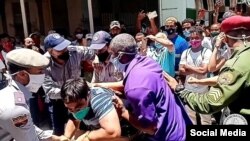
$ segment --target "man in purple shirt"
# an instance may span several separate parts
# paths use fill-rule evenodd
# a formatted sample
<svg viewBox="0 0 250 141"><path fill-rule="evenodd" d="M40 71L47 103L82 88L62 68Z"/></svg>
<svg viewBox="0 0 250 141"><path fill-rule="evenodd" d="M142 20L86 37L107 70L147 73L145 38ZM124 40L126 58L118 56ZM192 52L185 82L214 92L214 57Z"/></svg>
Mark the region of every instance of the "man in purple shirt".
<svg viewBox="0 0 250 141"><path fill-rule="evenodd" d="M184 141L186 137L186 125L191 124L191 122L178 98L177 99L171 91L163 77L161 67L153 60L147 57L138 55L136 51L136 41L131 35L127 34L118 34L111 42L111 52L113 57L113 61L114 65L118 67L125 72L125 78L123 83L125 95L132 107L132 111L128 111L123 105L121 100L117 97L114 100L118 113L121 113L121 117L127 120L134 126L138 129L146 133L144 141Z"/></svg>

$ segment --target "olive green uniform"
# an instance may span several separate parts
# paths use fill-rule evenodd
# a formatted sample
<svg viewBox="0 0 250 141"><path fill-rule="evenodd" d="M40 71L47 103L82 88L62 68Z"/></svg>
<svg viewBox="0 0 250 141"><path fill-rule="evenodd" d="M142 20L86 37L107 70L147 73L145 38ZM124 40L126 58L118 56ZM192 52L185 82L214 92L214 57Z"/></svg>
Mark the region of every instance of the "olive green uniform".
<svg viewBox="0 0 250 141"><path fill-rule="evenodd" d="M190 108L200 113L207 114L214 113L219 111L225 107L228 106L232 114L233 113L239 114L243 116L247 119L248 123L250 123L250 42L245 46L247 47L243 46L235 50L235 51L231 57L220 70L217 85L210 88L209 92L203 94L193 93L187 90L182 90L184 91L179 92L179 95L184 102L190 106Z"/></svg>

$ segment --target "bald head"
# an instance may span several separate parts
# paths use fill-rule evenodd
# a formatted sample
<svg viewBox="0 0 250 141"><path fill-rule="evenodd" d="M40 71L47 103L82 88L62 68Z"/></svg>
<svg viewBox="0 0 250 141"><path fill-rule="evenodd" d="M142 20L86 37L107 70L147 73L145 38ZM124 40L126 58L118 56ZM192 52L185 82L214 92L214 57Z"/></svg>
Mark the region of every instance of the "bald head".
<svg viewBox="0 0 250 141"><path fill-rule="evenodd" d="M111 42L110 47L111 51L116 54L120 51L126 53L136 53L136 47L137 45L135 40L134 37L129 34L125 33L121 34L120 34L114 37Z"/></svg>

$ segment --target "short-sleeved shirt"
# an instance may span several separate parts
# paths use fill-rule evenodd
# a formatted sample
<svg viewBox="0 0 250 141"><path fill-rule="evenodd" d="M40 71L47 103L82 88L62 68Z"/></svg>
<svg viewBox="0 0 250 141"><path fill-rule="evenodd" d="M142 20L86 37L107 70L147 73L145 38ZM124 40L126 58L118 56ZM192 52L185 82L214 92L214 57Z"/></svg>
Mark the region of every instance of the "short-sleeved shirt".
<svg viewBox="0 0 250 141"><path fill-rule="evenodd" d="M174 37L175 38L169 39L174 43L175 49L175 71L178 71L179 69L179 64L181 57L181 55L185 49L187 49L189 46L188 42L183 38L180 36L178 35Z"/></svg>
<svg viewBox="0 0 250 141"><path fill-rule="evenodd" d="M204 37L202 41L201 45L206 48L211 50L212 52L213 49L211 39L210 37Z"/></svg>
<svg viewBox="0 0 250 141"><path fill-rule="evenodd" d="M161 65L162 69L166 72L171 76L174 77L175 75L175 66L174 68L175 62L175 52L169 52L167 48L166 47L160 48L162 49L157 49L153 47L149 47L147 51L147 56L148 56L152 58Z"/></svg>
<svg viewBox="0 0 250 141"><path fill-rule="evenodd" d="M179 96L183 99L184 102L188 104L190 108L200 113L208 114L217 112L226 107L230 108L230 113L235 114L239 114L243 116L240 119L246 119L249 125L250 121L250 114L249 110L250 105L249 101L250 97L249 93L250 89L250 69L248 60L250 55L250 43L247 43L246 46L242 45L242 47L234 48L234 52L230 58L219 71L217 85L211 87L208 92L201 95L190 91L186 90L181 91ZM242 120L240 120L240 124L245 122Z"/></svg>
<svg viewBox="0 0 250 141"><path fill-rule="evenodd" d="M190 49L185 50L182 55L181 58L180 64L184 65L186 64L193 67L201 67L203 65L207 65L209 62L210 58L212 54L211 50L206 48L204 48L201 50L197 52L193 52L190 47ZM207 73L205 74L198 74L194 73L196 74L191 74L186 76L185 87L187 89L193 92L196 92L203 93L207 91L208 91L208 86L204 85L194 84L190 84L186 81L191 77L193 77L198 79L202 79L207 78Z"/></svg>
<svg viewBox="0 0 250 141"><path fill-rule="evenodd" d="M7 132L17 141L39 141L38 136L36 133L35 127L33 124L30 113L28 105L26 103L28 100L32 95L27 89L17 82L12 81L11 85L10 85L6 87L0 91L0 127L1 127L3 131Z"/></svg>
<svg viewBox="0 0 250 141"><path fill-rule="evenodd" d="M185 140L186 132L186 125L192 123L184 110L183 106L178 99L177 99L168 86L165 81L162 74L162 70L159 64L149 57L137 55L131 62L125 72L124 87L125 94L127 99L131 105L134 116L138 119L140 124L146 128L149 125L157 125L157 130L154 136L151 136L148 138L159 141L178 140Z"/></svg>
<svg viewBox="0 0 250 141"><path fill-rule="evenodd" d="M93 87L95 88L91 88L90 99L90 110L86 116L81 122L80 130L92 130L99 129L100 127L99 121L108 114L110 113L110 111L114 109L114 107L112 101L112 96L115 94L110 90L105 88L97 87ZM71 113L70 118L71 119L75 119Z"/></svg>

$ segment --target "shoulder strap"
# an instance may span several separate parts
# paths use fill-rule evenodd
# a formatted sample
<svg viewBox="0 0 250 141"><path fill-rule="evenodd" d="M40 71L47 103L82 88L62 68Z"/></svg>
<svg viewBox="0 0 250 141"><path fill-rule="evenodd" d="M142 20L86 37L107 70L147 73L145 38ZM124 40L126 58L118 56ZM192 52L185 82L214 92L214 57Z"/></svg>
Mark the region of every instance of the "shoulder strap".
<svg viewBox="0 0 250 141"><path fill-rule="evenodd" d="M207 49L208 48L203 47L201 51L201 53L202 61L204 59L204 55Z"/></svg>
<svg viewBox="0 0 250 141"><path fill-rule="evenodd" d="M188 57L188 54L190 54L191 48L188 48L186 52L186 61Z"/></svg>

